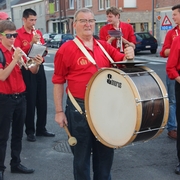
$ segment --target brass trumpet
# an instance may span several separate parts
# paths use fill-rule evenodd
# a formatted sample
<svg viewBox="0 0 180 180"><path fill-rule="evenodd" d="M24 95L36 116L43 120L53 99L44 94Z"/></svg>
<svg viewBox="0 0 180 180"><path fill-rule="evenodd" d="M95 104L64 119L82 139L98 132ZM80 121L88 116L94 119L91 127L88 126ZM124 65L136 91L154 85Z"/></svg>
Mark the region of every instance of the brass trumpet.
<svg viewBox="0 0 180 180"><path fill-rule="evenodd" d="M19 63L17 63L20 68L22 68L23 65L25 69L31 68L32 67L36 65L35 61L27 56L25 52L21 50L21 51L27 62L25 63L23 58L21 56L21 59L17 62ZM16 49L13 44L12 47L15 51Z"/></svg>
<svg viewBox="0 0 180 180"><path fill-rule="evenodd" d="M35 28L35 26L33 26L33 34L36 35L38 34ZM39 40L36 44L42 45L41 41L40 43L40 38Z"/></svg>

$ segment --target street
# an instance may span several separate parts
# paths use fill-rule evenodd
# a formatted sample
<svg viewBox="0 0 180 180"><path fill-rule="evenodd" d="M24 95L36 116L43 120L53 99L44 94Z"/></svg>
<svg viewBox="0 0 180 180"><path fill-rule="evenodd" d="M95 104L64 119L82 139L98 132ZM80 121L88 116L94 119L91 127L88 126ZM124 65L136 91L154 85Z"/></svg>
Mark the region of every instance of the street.
<svg viewBox="0 0 180 180"><path fill-rule="evenodd" d="M7 168L5 172L5 180L73 180L73 170L72 166L73 162L73 158L67 141L67 137L65 130L59 127L54 120L54 114L53 87L51 80L53 72L53 61L54 55L57 49L53 49L49 48L49 55L46 57L45 68L47 78L48 104L48 112L47 129L57 134L54 138L38 137L36 142L27 142L25 133L23 139L23 148L21 156L22 164L30 168L35 168L35 172L32 174L14 174L10 173L10 168L9 164L10 158L10 153L9 140L5 164ZM176 175L174 171L176 164L178 163L176 153L176 141L167 137L167 130L165 129L157 138L144 142L134 142L122 148L115 150L115 155L112 170L112 180L140 180L138 179L147 180L179 180L180 176ZM158 53L153 55L148 52L141 52L136 56L135 60L141 60L149 62L145 65L156 72L165 84L165 67L166 59L160 58ZM131 113L130 109L128 113Z"/></svg>

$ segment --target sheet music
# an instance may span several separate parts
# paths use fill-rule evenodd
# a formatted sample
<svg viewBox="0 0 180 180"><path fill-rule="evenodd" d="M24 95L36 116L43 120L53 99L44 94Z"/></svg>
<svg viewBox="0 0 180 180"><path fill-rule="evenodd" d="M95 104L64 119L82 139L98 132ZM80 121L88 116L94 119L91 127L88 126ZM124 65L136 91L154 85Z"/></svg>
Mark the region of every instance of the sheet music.
<svg viewBox="0 0 180 180"><path fill-rule="evenodd" d="M33 44L31 47L30 51L29 49L28 57L33 58L37 56L38 55L42 56L45 50L46 50L46 46L41 45L37 44Z"/></svg>

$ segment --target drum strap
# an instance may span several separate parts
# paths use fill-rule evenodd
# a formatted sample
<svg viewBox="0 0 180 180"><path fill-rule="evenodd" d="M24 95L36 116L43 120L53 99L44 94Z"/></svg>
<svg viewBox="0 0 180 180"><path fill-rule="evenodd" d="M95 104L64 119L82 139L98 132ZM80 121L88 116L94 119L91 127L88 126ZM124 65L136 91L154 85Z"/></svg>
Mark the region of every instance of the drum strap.
<svg viewBox="0 0 180 180"><path fill-rule="evenodd" d="M69 89L66 91L68 91L68 95L71 101L74 106L79 112L80 114L84 114L84 113L79 105L71 93Z"/></svg>
<svg viewBox="0 0 180 180"><path fill-rule="evenodd" d="M88 52L86 49L79 40L78 38L74 38L74 40L73 40L80 49L89 60L90 62L97 66L95 61L92 57ZM79 112L80 114L84 114L84 113L79 105L71 93L69 89L66 91L68 91L68 95L71 101L74 106ZM96 41L99 46L104 53L107 57L111 63L115 62L113 60L101 44L97 41Z"/></svg>
<svg viewBox="0 0 180 180"><path fill-rule="evenodd" d="M89 60L89 61L95 65L96 65L96 63L94 59L93 58L82 44L78 38L74 38L74 40L73 40L80 49ZM96 42L99 46L103 52L112 64L113 63L115 62L113 60L101 44L96 40Z"/></svg>

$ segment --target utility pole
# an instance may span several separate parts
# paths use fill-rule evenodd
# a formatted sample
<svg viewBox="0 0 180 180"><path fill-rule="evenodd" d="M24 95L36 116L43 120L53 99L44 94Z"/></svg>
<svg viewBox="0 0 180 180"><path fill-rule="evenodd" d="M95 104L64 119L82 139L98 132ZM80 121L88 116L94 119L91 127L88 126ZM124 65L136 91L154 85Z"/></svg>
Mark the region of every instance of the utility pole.
<svg viewBox="0 0 180 180"><path fill-rule="evenodd" d="M152 34L154 37L154 0L152 0Z"/></svg>
<svg viewBox="0 0 180 180"><path fill-rule="evenodd" d="M59 32L61 35L61 0L59 0Z"/></svg>

